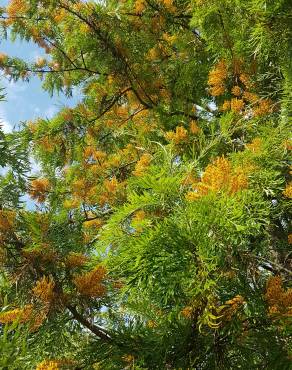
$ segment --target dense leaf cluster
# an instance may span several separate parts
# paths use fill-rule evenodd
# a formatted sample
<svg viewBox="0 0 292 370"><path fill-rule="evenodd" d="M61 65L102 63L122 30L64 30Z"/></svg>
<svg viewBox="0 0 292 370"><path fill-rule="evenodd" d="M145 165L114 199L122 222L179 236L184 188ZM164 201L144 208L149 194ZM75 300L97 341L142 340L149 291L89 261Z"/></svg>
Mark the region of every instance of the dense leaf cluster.
<svg viewBox="0 0 292 370"><path fill-rule="evenodd" d="M46 0L12 0L1 11L3 38L7 34L36 42L44 51L44 56L34 61L22 60L0 53L0 67L9 78L28 80L35 75L43 79L43 87L53 94L60 92L70 95L75 88L82 92L82 100L73 108L65 107L51 119L41 119L23 124L20 130L8 135L1 134L1 167L10 166L11 170L0 182L0 295L1 367L6 369L288 369L291 365L291 316L292 312L291 263L291 113L292 61L291 32L292 3L288 0L267 1L259 0L135 0L116 1ZM31 177L27 156L29 150L41 169ZM25 193L35 201L34 207L27 207L19 201Z"/></svg>

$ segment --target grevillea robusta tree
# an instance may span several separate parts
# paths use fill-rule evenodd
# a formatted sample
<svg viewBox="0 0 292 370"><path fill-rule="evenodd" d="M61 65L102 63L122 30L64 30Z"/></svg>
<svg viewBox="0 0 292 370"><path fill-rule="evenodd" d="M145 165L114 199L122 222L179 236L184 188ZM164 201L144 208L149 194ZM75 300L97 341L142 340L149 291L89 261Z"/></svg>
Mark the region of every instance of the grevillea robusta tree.
<svg viewBox="0 0 292 370"><path fill-rule="evenodd" d="M291 170L292 57L291 32L292 4L290 0L121 0L88 1L72 0L11 0L1 11L2 36L17 37L35 42L43 51L43 56L34 61L24 60L0 53L0 69L11 79L29 81L35 75L43 80L43 88L54 94L62 92L70 96L76 88L83 97L74 108L64 107L51 119L41 119L23 124L20 130L1 138L1 164L13 168L7 175L2 175L0 185L1 202L0 217L1 264L0 293L1 369L289 369L291 365L291 313L292 299L291 278L291 203L292 193ZM27 151L39 163L40 172L31 174L27 167ZM31 208L20 202L23 194L28 194L36 204Z"/></svg>

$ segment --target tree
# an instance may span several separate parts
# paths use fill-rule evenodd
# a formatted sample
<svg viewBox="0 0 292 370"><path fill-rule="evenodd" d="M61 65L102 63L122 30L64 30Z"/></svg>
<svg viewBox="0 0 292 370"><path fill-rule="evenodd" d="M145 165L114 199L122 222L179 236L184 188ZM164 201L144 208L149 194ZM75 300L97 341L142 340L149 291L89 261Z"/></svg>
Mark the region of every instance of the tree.
<svg viewBox="0 0 292 370"><path fill-rule="evenodd" d="M0 316L1 325L18 325L17 338L25 337L26 351L11 362L11 368L40 369L74 368L80 369L288 369L291 364L291 203L292 191L290 158L291 144L291 2L287 0L268 1L258 0L195 0L78 1L74 0L12 0L2 11L3 36L8 28L12 36L35 41L47 55L33 63L1 54L0 67L10 78L28 80L35 74L44 79L43 87L52 93L63 92L70 95L75 87L83 92L83 99L75 108L63 108L54 118L27 122L16 135L22 140L23 150L30 150L41 165L41 173L16 191L27 191L37 204L34 210L8 203L0 212L2 290L0 296L8 302Z"/></svg>

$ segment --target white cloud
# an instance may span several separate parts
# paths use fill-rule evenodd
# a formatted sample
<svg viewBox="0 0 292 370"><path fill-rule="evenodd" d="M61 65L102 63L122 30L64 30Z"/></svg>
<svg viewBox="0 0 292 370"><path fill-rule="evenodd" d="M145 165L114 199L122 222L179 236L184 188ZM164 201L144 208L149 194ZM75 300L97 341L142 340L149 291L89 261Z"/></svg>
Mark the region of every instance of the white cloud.
<svg viewBox="0 0 292 370"><path fill-rule="evenodd" d="M3 108L0 108L0 125L4 133L8 133L12 132L13 128L12 124L7 120L6 114Z"/></svg>
<svg viewBox="0 0 292 370"><path fill-rule="evenodd" d="M46 109L44 113L44 117L49 119L53 118L53 116L57 113L58 109L55 106L51 105L50 107Z"/></svg>

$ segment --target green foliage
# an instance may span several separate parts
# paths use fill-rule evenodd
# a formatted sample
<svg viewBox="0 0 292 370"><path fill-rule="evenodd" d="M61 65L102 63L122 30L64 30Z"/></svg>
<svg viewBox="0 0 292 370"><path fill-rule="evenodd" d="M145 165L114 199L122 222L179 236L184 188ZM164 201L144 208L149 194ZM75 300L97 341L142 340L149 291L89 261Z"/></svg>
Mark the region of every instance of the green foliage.
<svg viewBox="0 0 292 370"><path fill-rule="evenodd" d="M82 89L83 97L74 108L62 108L53 118L26 122L21 129L10 134L0 133L1 166L7 170L0 178L0 262L1 280L0 295L3 312L0 316L3 368L118 369L287 369L291 367L291 125L291 2L287 0L267 1L196 0L96 1L11 0L7 9L1 9L3 33L34 42L46 51L47 57L31 62L0 54L0 67L10 78L28 80L35 75L43 79L43 87L52 94L62 92L70 96L74 88ZM38 173L30 173L28 151L41 168ZM28 209L21 201L23 194L34 200L34 209ZM19 318L8 318L18 312Z"/></svg>

